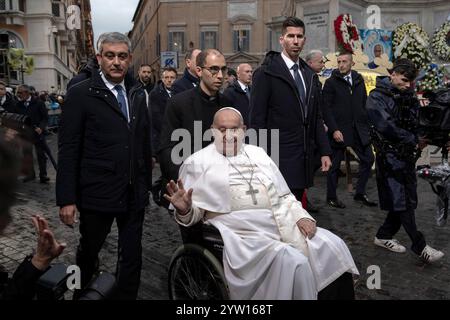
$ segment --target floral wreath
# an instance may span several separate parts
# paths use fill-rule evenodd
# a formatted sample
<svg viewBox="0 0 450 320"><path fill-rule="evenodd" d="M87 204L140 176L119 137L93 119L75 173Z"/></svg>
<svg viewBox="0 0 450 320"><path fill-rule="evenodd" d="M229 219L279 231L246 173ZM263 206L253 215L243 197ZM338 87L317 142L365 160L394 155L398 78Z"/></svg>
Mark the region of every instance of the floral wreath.
<svg viewBox="0 0 450 320"><path fill-rule="evenodd" d="M392 43L394 55L394 59L403 58L409 59L414 62L417 68L424 69L431 63L431 55L429 51L429 38L426 32L416 24L407 22L397 27L394 32Z"/></svg>
<svg viewBox="0 0 450 320"><path fill-rule="evenodd" d="M336 38L338 42L343 48L346 51L353 53L358 50L362 50L362 45L360 39L359 32L357 26L353 23L352 18L350 14L343 14L338 16L334 22L334 26Z"/></svg>
<svg viewBox="0 0 450 320"><path fill-rule="evenodd" d="M450 61L450 21L447 21L440 26L435 32L432 41L432 48L435 54L440 58L445 61Z"/></svg>
<svg viewBox="0 0 450 320"><path fill-rule="evenodd" d="M428 65L424 73L421 77L417 79L416 87L416 91L418 92L435 91L444 88L444 68L432 63L432 64Z"/></svg>

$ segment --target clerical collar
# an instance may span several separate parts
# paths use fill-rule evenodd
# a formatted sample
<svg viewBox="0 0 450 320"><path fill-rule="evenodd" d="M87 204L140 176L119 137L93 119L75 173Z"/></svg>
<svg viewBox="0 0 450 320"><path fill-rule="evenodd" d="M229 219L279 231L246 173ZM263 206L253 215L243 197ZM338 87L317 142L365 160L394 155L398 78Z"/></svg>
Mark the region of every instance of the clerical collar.
<svg viewBox="0 0 450 320"><path fill-rule="evenodd" d="M210 96L201 89L201 86L198 86L200 94L203 98L209 101L216 101L218 97L218 93L217 92L215 96Z"/></svg>

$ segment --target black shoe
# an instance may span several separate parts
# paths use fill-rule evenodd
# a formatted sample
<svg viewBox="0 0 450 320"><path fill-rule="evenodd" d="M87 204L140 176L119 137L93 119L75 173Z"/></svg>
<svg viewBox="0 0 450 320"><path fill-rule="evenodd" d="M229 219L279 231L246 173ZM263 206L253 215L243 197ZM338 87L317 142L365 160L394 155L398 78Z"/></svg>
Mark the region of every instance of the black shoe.
<svg viewBox="0 0 450 320"><path fill-rule="evenodd" d="M32 176L28 176L24 177L25 178L21 181L25 183L31 181L35 180L36 177L33 175Z"/></svg>
<svg viewBox="0 0 450 320"><path fill-rule="evenodd" d="M346 207L344 203L338 199L329 199L328 201L327 199L327 204L332 207L336 208L340 208L342 209Z"/></svg>
<svg viewBox="0 0 450 320"><path fill-rule="evenodd" d="M308 212L317 213L319 212L319 208L313 205L309 200L308 198L307 200L306 209Z"/></svg>
<svg viewBox="0 0 450 320"><path fill-rule="evenodd" d="M47 184L50 180L50 178L46 176L44 177L40 177L40 183Z"/></svg>
<svg viewBox="0 0 450 320"><path fill-rule="evenodd" d="M360 194L356 194L354 197L354 199L355 201L360 203L366 206L370 207L374 207L378 205L378 203L373 201L370 201L367 196L367 195Z"/></svg>

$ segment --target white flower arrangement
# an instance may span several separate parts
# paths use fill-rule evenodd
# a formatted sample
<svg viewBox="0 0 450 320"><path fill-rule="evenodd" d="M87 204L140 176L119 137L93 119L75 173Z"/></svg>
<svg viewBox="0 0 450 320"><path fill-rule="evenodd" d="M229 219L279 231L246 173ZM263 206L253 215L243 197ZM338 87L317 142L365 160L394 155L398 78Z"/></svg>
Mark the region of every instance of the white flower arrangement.
<svg viewBox="0 0 450 320"><path fill-rule="evenodd" d="M446 38L450 36L450 21L447 21L440 26L435 32L432 39L432 47L433 51L438 57L446 62L450 61L450 41Z"/></svg>
<svg viewBox="0 0 450 320"><path fill-rule="evenodd" d="M419 92L436 91L436 90L444 88L444 72L443 68L438 66L435 64L431 64L426 67L425 73L421 79L417 81L416 86L416 91Z"/></svg>
<svg viewBox="0 0 450 320"><path fill-rule="evenodd" d="M425 69L430 62L431 64L431 55L429 51L429 38L426 32L416 24L412 23L404 23L395 29L392 42L395 59L400 58L407 58L414 62L417 68L421 69Z"/></svg>

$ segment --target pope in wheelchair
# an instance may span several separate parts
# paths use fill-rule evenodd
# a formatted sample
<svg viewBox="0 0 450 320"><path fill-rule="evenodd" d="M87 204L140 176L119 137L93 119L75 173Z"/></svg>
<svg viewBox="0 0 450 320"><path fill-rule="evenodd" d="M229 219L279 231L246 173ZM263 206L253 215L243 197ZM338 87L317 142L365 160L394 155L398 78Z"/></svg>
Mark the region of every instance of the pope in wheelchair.
<svg viewBox="0 0 450 320"><path fill-rule="evenodd" d="M359 275L351 254L343 240L327 230L316 227L316 222L301 205L290 191L277 166L261 147L244 144L245 128L241 114L235 108L222 108L215 115L212 127L214 138L214 143L188 157L180 168L179 181L169 181L165 197L175 210L175 219L179 224L187 227L192 226L201 221L218 229L223 240L223 268L231 299L241 300L252 299L300 299L304 300L325 299L354 299L353 278L352 274Z"/></svg>

